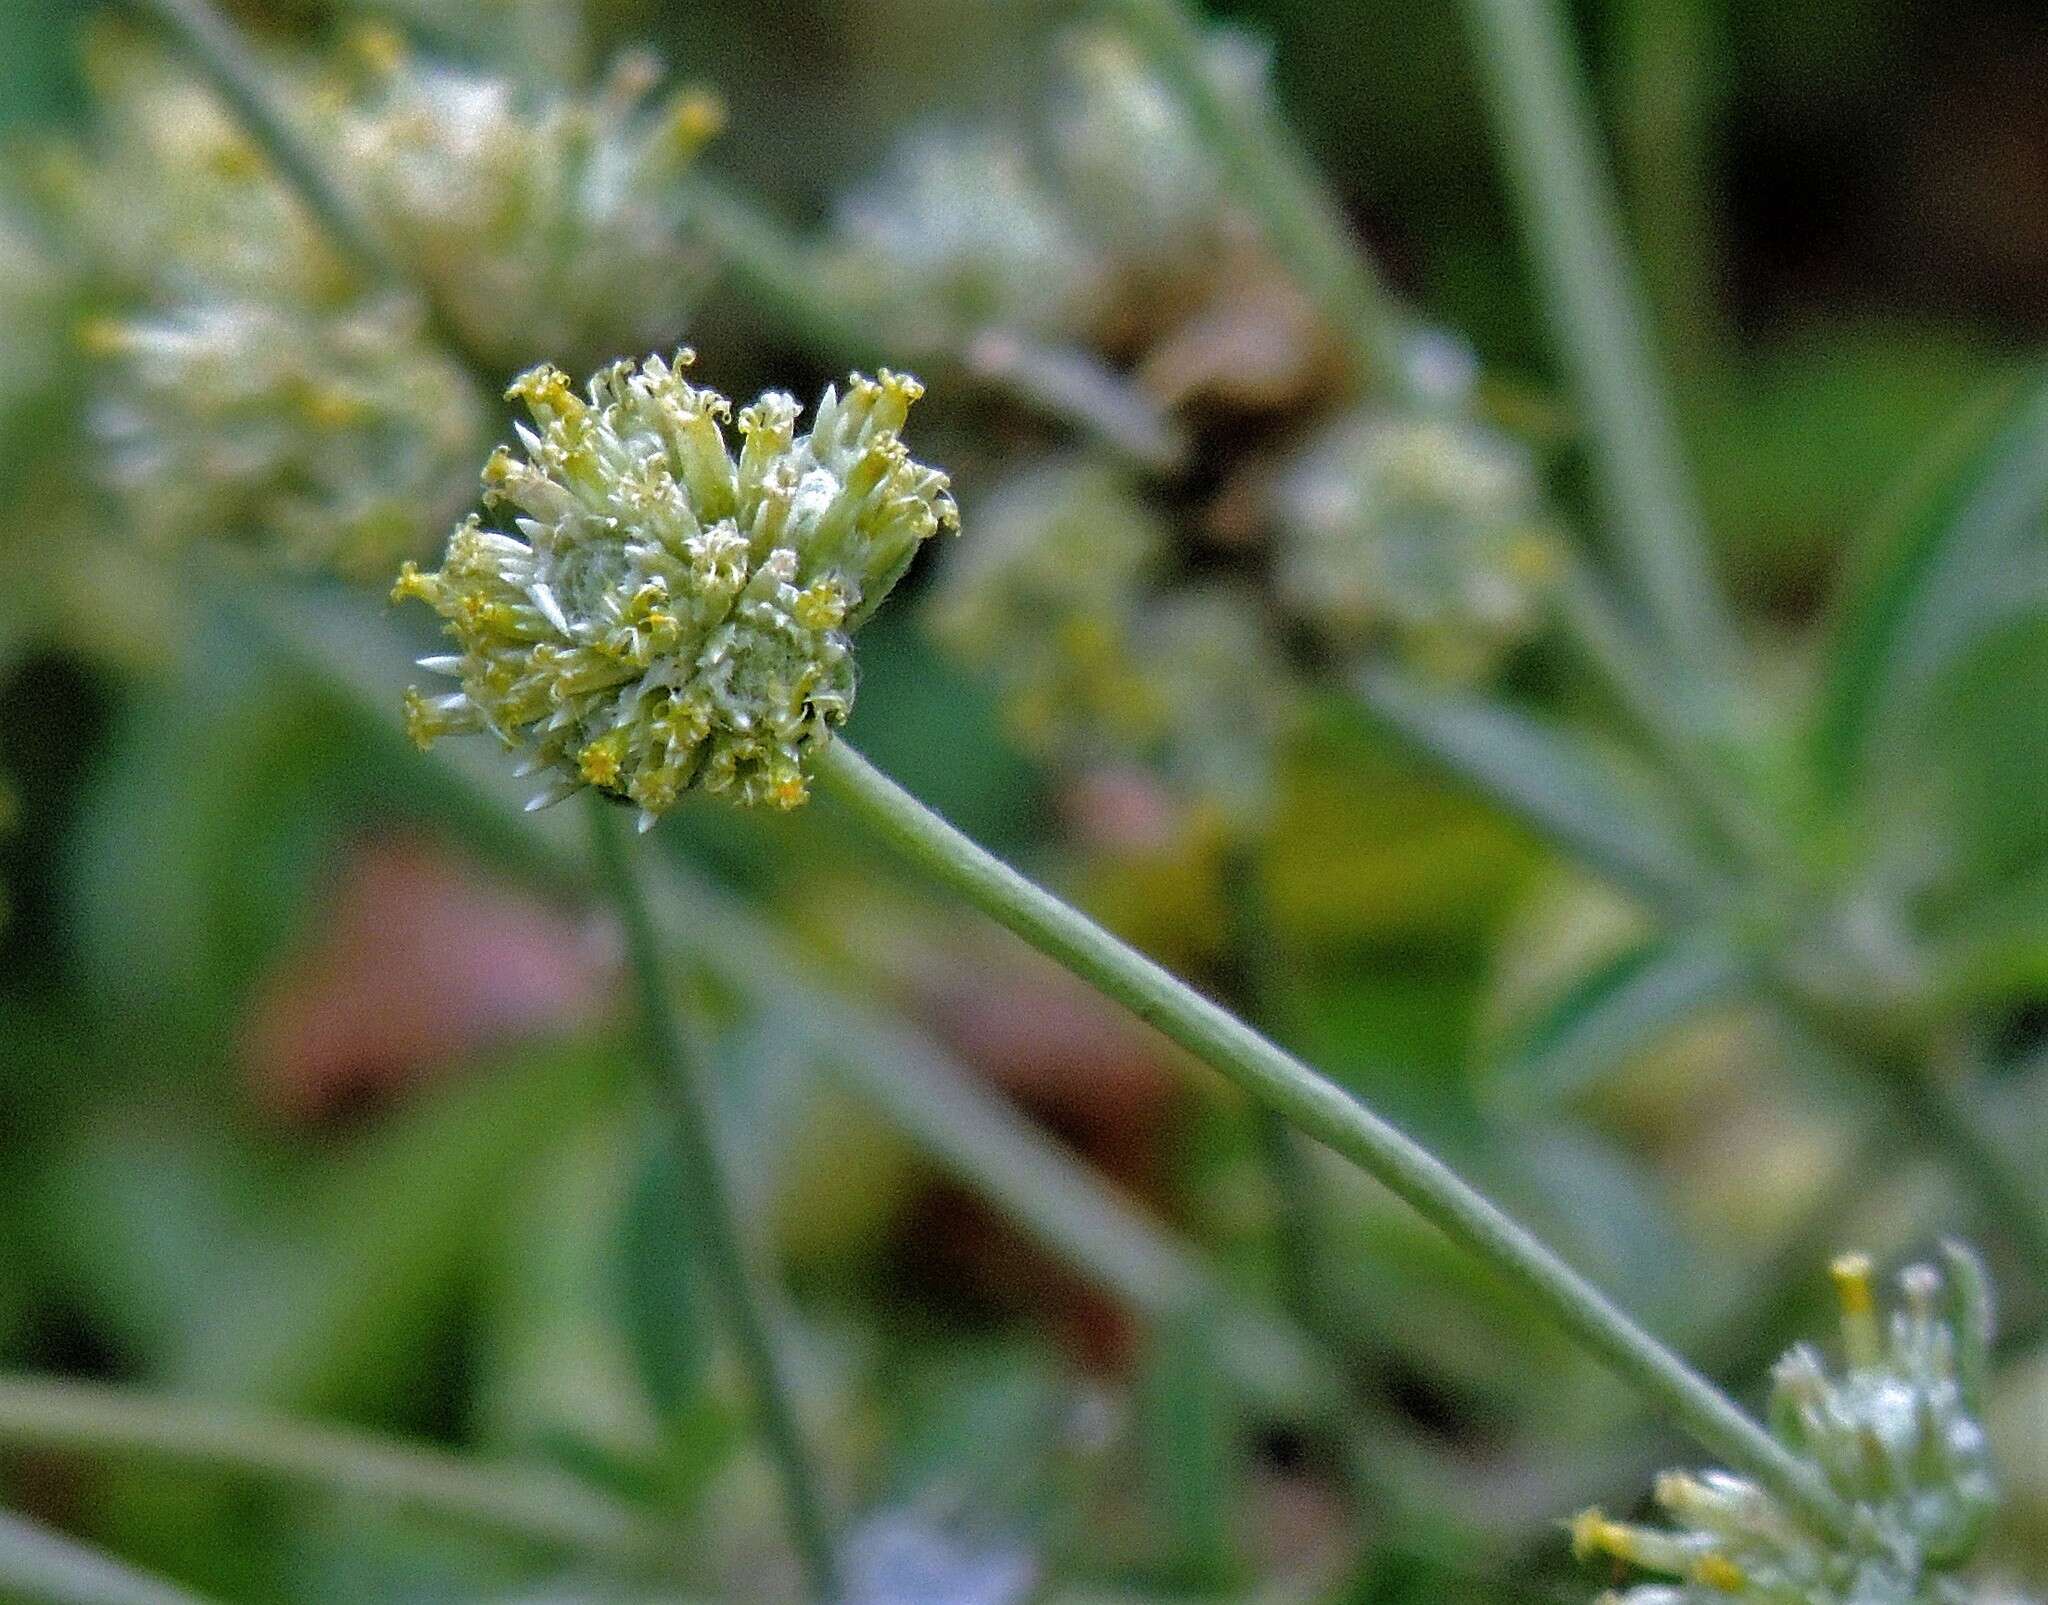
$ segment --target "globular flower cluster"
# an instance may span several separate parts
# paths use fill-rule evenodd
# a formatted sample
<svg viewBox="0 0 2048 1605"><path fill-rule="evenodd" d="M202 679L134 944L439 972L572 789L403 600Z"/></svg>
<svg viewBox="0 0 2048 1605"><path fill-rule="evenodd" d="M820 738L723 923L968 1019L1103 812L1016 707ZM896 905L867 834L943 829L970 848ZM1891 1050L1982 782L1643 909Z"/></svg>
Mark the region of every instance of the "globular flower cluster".
<svg viewBox="0 0 2048 1605"><path fill-rule="evenodd" d="M1538 628L1561 565L1561 542L1545 512L1533 461L1521 444L1454 413L1363 411L1343 418L1282 473L1274 493L1281 542L1275 575L1284 600L1344 651L1388 640L1419 666L1446 678L1473 680Z"/></svg>
<svg viewBox="0 0 2048 1605"><path fill-rule="evenodd" d="M85 66L94 95L95 122L86 141L55 141L27 164L27 181L78 272L107 304L259 299L306 308L348 299L360 288L315 221L211 90L180 62L117 31L92 39Z"/></svg>
<svg viewBox="0 0 2048 1605"><path fill-rule="evenodd" d="M1063 80L1036 127L928 125L906 135L871 179L844 197L818 271L838 294L890 321L894 338L927 348L956 347L986 329L1075 344L1098 340L1128 352L1208 309L1220 287L1233 294L1243 278L1231 269L1255 238L1228 204L1213 158L1172 97L1119 35L1087 29L1068 36ZM1261 93L1266 59L1234 34L1217 38L1212 69L1238 93Z"/></svg>
<svg viewBox="0 0 2048 1605"><path fill-rule="evenodd" d="M662 68L646 53L624 55L594 93L523 87L506 79L413 57L382 31L369 31L358 42L369 72L364 92L337 105L324 132L372 221L475 349L515 367L544 352L581 367L622 349L642 349L677 336L687 309L708 281L712 265L685 230L686 175L697 153L722 125L722 111L714 97L687 88L656 98Z"/></svg>
<svg viewBox="0 0 2048 1605"><path fill-rule="evenodd" d="M836 209L837 245L825 271L838 292L860 305L886 304L904 338L927 349L958 342L987 327L1041 336L1062 333L1085 322L1098 293L1099 263L1019 144L992 129L938 125L922 129L896 147L873 179L842 197Z"/></svg>
<svg viewBox="0 0 2048 1605"><path fill-rule="evenodd" d="M359 578L387 572L402 556L418 551L470 501L466 472L485 434L481 399L464 375L427 343L416 306L392 297L329 313L251 300L205 302L163 314L91 325L86 342L112 372L94 414L103 477L120 500L127 525L140 537L170 546L204 538L261 548L290 565L330 568Z"/></svg>
<svg viewBox="0 0 2048 1605"><path fill-rule="evenodd" d="M1144 590L1163 563L1170 536L1161 520L1140 500L1126 475L1099 461L1068 459L1040 464L1013 477L978 503L975 539L951 556L925 615L936 639L961 662L991 677L1012 735L1040 755L1067 752L1091 740L1137 742L1156 725L1159 709L1130 652L1130 620Z"/></svg>
<svg viewBox="0 0 2048 1605"><path fill-rule="evenodd" d="M1122 471L1092 460L1062 460L1024 471L991 494L978 512L976 539L950 563L926 613L933 634L955 657L992 678L1011 733L1038 755L1078 764L1139 758L1158 760L1192 797L1221 804L1235 818L1257 813L1268 789L1270 758L1293 713L1294 689L1251 592L1223 582L1166 590L1159 587L1170 544L1168 530Z"/></svg>
<svg viewBox="0 0 2048 1605"><path fill-rule="evenodd" d="M685 382L688 354L612 364L591 379L585 400L554 367L532 369L510 389L539 427L519 429L521 452L500 448L483 471L486 506L514 509L513 534L471 518L456 529L438 573L405 566L393 595L426 600L443 618L459 652L422 663L457 680L455 692L408 695L410 729L421 746L450 733L488 730L554 776L536 807L587 786L639 807L643 829L693 785L744 803L793 808L808 797L806 760L850 713L856 688L850 636L902 576L923 540L958 523L945 475L912 461L898 433L922 387L906 376L854 377L843 396L829 387L802 436L795 399L772 391L738 413L739 453L729 449L726 398Z"/></svg>
<svg viewBox="0 0 2048 1605"><path fill-rule="evenodd" d="M1590 1510L1573 1522L1574 1547L1583 1558L1606 1556L1676 1580L1635 1586L1608 1599L1624 1605L1961 1605L1970 1597L1951 1573L1971 1556L1996 1497L1981 1417L1991 1318L1983 1273L1966 1251L1951 1245L1946 1279L1930 1266L1914 1266L1900 1277L1902 1303L1884 1331L1875 1309L1868 1260L1847 1255L1834 1266L1847 1366L1831 1376L1818 1354L1804 1344L1792 1350L1777 1368L1771 1406L1773 1433L1853 1509L1857 1529L1846 1545L1816 1536L1762 1487L1723 1471L1660 1478L1655 1497L1674 1525L1666 1531L1622 1523Z"/></svg>

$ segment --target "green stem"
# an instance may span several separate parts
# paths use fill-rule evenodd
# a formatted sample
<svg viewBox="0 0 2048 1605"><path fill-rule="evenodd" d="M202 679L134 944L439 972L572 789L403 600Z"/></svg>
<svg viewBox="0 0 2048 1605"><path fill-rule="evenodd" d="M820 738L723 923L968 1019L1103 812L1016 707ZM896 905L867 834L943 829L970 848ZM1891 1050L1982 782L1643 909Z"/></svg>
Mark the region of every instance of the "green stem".
<svg viewBox="0 0 2048 1605"><path fill-rule="evenodd" d="M0 1591L8 1601L39 1601L47 1605L206 1605L201 1596L133 1568L70 1537L18 1516L0 1511Z"/></svg>
<svg viewBox="0 0 2048 1605"><path fill-rule="evenodd" d="M1663 342L1681 376L1695 377L1713 370L1725 349L1726 335L1716 280L1721 265L1709 149L1722 98L1722 42L1707 0L1614 0L1619 105L1617 139L1642 255L1646 288L1656 310Z"/></svg>
<svg viewBox="0 0 2048 1605"><path fill-rule="evenodd" d="M1556 346L1583 409L1603 504L1634 581L1665 645L1712 687L1724 683L1734 660L1733 634L1710 576L1703 523L1685 478L1675 430L1627 263L1614 198L1599 162L1589 109L1555 0L1467 0L1495 115L1499 141L1534 251Z"/></svg>
<svg viewBox="0 0 2048 1605"><path fill-rule="evenodd" d="M774 1344L764 1299L743 1243L703 1081L702 1056L673 1003L661 947L631 860L622 811L594 793L589 805L593 854L603 886L623 930L627 962L644 1031L649 1066L669 1107L690 1222L712 1287L752 1390L766 1442L781 1479L789 1524L814 1601L836 1598L836 1563L819 1480L806 1452Z"/></svg>
<svg viewBox="0 0 2048 1605"><path fill-rule="evenodd" d="M1173 93L1217 159L1238 203L1260 224L1273 251L1346 344L1360 384L1378 384L1404 396L1413 390L1398 313L1327 189L1258 90L1235 93L1218 82L1206 53L1204 36L1181 0L1111 0L1111 7Z"/></svg>
<svg viewBox="0 0 2048 1605"><path fill-rule="evenodd" d="M1850 1532L1853 1516L1808 1468L1529 1233L1406 1135L1181 982L986 852L873 768L845 742L833 742L816 759L820 786L872 831L927 874L997 920L1386 1185L1656 1403L1709 1450L1769 1488L1822 1532L1841 1538Z"/></svg>
<svg viewBox="0 0 2048 1605"><path fill-rule="evenodd" d="M497 1467L434 1450L209 1403L180 1402L92 1384L19 1376L0 1379L0 1443L27 1449L131 1456L282 1479L488 1526L550 1545L630 1555L651 1555L672 1536L653 1521L573 1481L536 1470Z"/></svg>

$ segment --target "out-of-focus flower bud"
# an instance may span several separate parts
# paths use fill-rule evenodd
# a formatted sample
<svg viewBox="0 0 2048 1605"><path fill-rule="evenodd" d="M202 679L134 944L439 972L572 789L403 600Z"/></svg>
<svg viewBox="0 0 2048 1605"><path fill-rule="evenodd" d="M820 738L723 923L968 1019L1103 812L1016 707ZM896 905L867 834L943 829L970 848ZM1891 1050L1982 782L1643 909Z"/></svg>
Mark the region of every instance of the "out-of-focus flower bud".
<svg viewBox="0 0 2048 1605"><path fill-rule="evenodd" d="M914 131L895 147L881 171L838 203L834 244L820 270L842 295L887 320L895 336L920 349L938 349L992 328L1040 337L1073 335L1084 329L1099 299L1101 263L1026 153L1025 141L995 131L933 126Z"/></svg>
<svg viewBox="0 0 2048 1605"><path fill-rule="evenodd" d="M263 549L292 565L329 567L360 577L387 572L406 553L423 551L471 497L465 472L485 439L482 401L464 374L430 347L416 309L399 299L379 299L339 313L298 310L258 301L206 301L159 316L90 324L83 339L107 369L94 412L103 473L135 534L170 546L210 538Z"/></svg>
<svg viewBox="0 0 2048 1605"><path fill-rule="evenodd" d="M695 155L722 125L722 109L708 94L690 89L653 99L661 68L647 55L626 55L594 94L520 88L507 80L411 58L383 34L369 34L360 52L367 60L367 92L332 109L325 133L375 225L474 347L514 367L549 352L582 367L620 349L642 349L679 336L688 308L708 281L712 263L687 240L685 177Z"/></svg>
<svg viewBox="0 0 2048 1605"><path fill-rule="evenodd" d="M1342 650L1356 650L1384 637L1427 672L1462 681L1483 677L1510 648L1536 631L1561 564L1561 544L1544 511L1534 464L1521 445L1474 422L1450 415L1406 415L1371 410L1350 415L1331 428L1285 471L1276 485L1276 511L1283 542L1275 572L1284 599Z"/></svg>
<svg viewBox="0 0 2048 1605"><path fill-rule="evenodd" d="M988 496L977 512L975 539L951 555L926 616L935 638L962 663L994 681L1011 732L1041 757L1102 745L1119 752L1141 743L1158 727L1161 711L1129 655L1130 617L1142 587L1162 562L1168 533L1120 471L1093 461L1065 460L1026 470Z"/></svg>
<svg viewBox="0 0 2048 1605"><path fill-rule="evenodd" d="M793 807L807 799L806 759L850 712L855 687L850 635L902 576L922 541L958 521L945 476L911 460L898 432L922 387L906 376L854 377L843 396L828 387L806 435L796 435L797 402L772 391L737 416L743 445L735 458L726 436L729 402L684 380L687 351L673 365L658 356L601 369L581 398L558 369L537 367L511 387L539 428L519 427L521 453L499 448L483 471L487 505L517 509L508 534L472 518L456 530L438 573L405 566L394 595L424 599L443 616L460 652L421 663L460 682L458 691L408 696L411 731L422 746L447 733L488 730L527 754L527 769L555 772L539 806L587 785L640 807L643 829L693 785L744 802Z"/></svg>

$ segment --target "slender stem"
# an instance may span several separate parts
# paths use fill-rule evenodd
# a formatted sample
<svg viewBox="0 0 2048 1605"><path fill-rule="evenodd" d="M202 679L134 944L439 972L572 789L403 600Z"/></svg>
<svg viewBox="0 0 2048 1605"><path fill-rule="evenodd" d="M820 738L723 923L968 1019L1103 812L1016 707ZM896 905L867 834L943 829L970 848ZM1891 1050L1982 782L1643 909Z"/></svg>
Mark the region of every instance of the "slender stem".
<svg viewBox="0 0 2048 1605"><path fill-rule="evenodd" d="M1723 354L1727 337L1717 284L1721 261L1709 149L1723 101L1722 40L1707 0L1614 0L1619 105L1617 141L1643 260L1645 287L1658 314L1659 330L1681 376L1696 377L1713 369Z"/></svg>
<svg viewBox="0 0 2048 1605"><path fill-rule="evenodd" d="M594 793L589 806L593 855L605 891L622 926L627 961L644 1030L649 1066L669 1107L687 1199L686 1208L711 1285L745 1371L767 1444L781 1479L789 1523L813 1600L836 1598L834 1550L819 1481L802 1441L788 1387L777 1357L764 1298L743 1243L703 1081L702 1056L672 1001L661 946L629 854L625 820L617 808Z"/></svg>
<svg viewBox="0 0 2048 1605"><path fill-rule="evenodd" d="M845 742L835 742L819 755L815 770L821 786L879 837L936 880L1000 922L1386 1185L1644 1393L1712 1452L1771 1489L1821 1531L1842 1538L1851 1528L1852 1514L1807 1468L1713 1387L1631 1320L1539 1241L1402 1132L1148 960L987 853L868 764Z"/></svg>
<svg viewBox="0 0 2048 1605"><path fill-rule="evenodd" d="M44 1450L134 1456L192 1466L209 1466L350 1493L484 1525L548 1544L626 1554L652 1554L672 1537L665 1527L572 1480L540 1471L496 1466L435 1450L210 1403L181 1402L104 1386L45 1378L0 1377L0 1444Z"/></svg>
<svg viewBox="0 0 2048 1605"><path fill-rule="evenodd" d="M1704 527L1685 477L1667 398L1661 387L1627 261L1611 188L1597 155L1589 108L1555 0L1466 0L1489 87L1499 138L1536 258L1555 343L1585 415L1602 499L1632 576L1665 644L1711 685L1723 682L1734 659L1733 636L1709 573Z"/></svg>
<svg viewBox="0 0 2048 1605"><path fill-rule="evenodd" d="M159 1578L147 1575L104 1553L56 1531L16 1515L0 1511L0 1590L9 1600L40 1601L47 1605L206 1605L201 1597Z"/></svg>
<svg viewBox="0 0 2048 1605"><path fill-rule="evenodd" d="M1111 0L1113 10L1164 80L1218 160L1239 204L1261 224L1271 248L1345 341L1358 379L1404 393L1412 388L1399 315L1332 198L1287 130L1257 89L1238 91L1219 83L1206 54L1202 32L1181 0Z"/></svg>

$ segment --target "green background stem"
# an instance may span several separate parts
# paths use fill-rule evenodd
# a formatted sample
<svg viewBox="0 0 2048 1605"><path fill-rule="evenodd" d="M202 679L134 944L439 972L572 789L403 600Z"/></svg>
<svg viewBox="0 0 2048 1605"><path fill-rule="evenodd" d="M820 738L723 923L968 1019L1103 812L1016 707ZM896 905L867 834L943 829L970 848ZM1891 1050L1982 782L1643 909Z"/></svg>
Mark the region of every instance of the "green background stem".
<svg viewBox="0 0 2048 1605"><path fill-rule="evenodd" d="M1386 1185L1635 1386L1710 1451L1769 1488L1820 1531L1843 1538L1853 1525L1850 1513L1807 1467L1535 1238L1405 1134L1172 976L982 849L838 741L815 760L819 787L880 838L944 886L1004 925Z"/></svg>
<svg viewBox="0 0 2048 1605"><path fill-rule="evenodd" d="M1599 159L1586 96L1555 0L1465 0L1514 193L1532 249L1558 355L1582 408L1601 498L1622 558L1663 643L1712 686L1724 684L1735 655L1734 637L1710 574L1704 526L1684 472L1677 435L1631 275L1611 185Z"/></svg>
<svg viewBox="0 0 2048 1605"><path fill-rule="evenodd" d="M627 813L594 792L588 804L594 860L605 892L622 928L627 966L643 1027L649 1068L668 1107L686 1199L687 1221L746 1376L766 1443L780 1479L791 1532L805 1571L810 1598L823 1602L836 1598L836 1561L819 1478L802 1441L788 1383L778 1359L764 1296L745 1249L704 1083L703 1059L672 998L660 942L632 864Z"/></svg>
<svg viewBox="0 0 2048 1605"><path fill-rule="evenodd" d="M8 1513L0 1512L0 1597L17 1602L41 1601L41 1605L208 1605L204 1597L147 1574L52 1529Z"/></svg>
<svg viewBox="0 0 2048 1605"><path fill-rule="evenodd" d="M664 1526L570 1479L540 1470L490 1464L357 1431L315 1426L212 1401L179 1401L106 1386L44 1378L0 1377L0 1444L37 1450L134 1457L191 1466L209 1466L356 1495L514 1533L552 1546L645 1556L673 1537Z"/></svg>
<svg viewBox="0 0 2048 1605"><path fill-rule="evenodd" d="M1399 313L1345 223L1341 211L1295 141L1266 102L1263 87L1221 85L1205 50L1205 36L1179 0L1113 0L1112 10L1164 80L1218 160L1239 204L1258 220L1272 249L1349 348L1351 363L1362 385L1377 384L1404 396L1412 389Z"/></svg>

